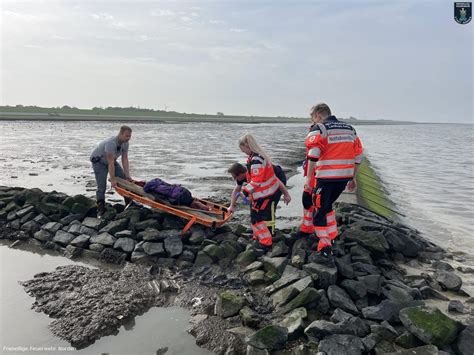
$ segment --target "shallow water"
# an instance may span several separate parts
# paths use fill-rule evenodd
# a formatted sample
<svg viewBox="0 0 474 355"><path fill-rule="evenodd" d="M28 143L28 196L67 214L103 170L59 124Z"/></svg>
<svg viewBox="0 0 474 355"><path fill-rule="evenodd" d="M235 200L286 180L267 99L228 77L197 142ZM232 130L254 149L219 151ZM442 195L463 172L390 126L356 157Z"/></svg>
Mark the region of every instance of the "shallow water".
<svg viewBox="0 0 474 355"><path fill-rule="evenodd" d="M184 330L189 326L189 311L178 307L162 308L153 308L144 314L136 317L133 321L121 327L118 334L101 338L87 348L76 351L67 350L70 345L66 342L55 337L48 329L48 325L52 319L42 313L36 313L30 309L34 299L28 295L17 281L25 281L31 279L36 273L52 271L58 266L74 264L78 264L91 267L90 265L74 262L61 256L55 256L8 248L4 245L0 245L0 258L1 262L0 281L0 292L1 296L0 311L0 347L2 354L25 353L63 353L96 354L106 353L115 354L154 354L158 348L168 347L168 354L211 354L207 350L199 348L195 343L195 339ZM28 351L8 351L9 347L14 348L19 347L26 348ZM41 347L50 349L40 351ZM63 351L60 347L67 348Z"/></svg>

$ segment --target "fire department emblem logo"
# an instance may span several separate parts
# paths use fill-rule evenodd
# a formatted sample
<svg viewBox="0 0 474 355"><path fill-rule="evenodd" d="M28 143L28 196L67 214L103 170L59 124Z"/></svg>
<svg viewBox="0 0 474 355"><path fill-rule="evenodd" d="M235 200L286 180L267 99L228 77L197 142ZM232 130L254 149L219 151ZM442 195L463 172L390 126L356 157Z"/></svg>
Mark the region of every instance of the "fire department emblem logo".
<svg viewBox="0 0 474 355"><path fill-rule="evenodd" d="M309 139L310 142L314 142L314 141L316 137L315 136L311 136Z"/></svg>
<svg viewBox="0 0 474 355"><path fill-rule="evenodd" d="M455 2L454 5L454 18L457 23L462 24L466 24L470 22L472 17L472 2Z"/></svg>

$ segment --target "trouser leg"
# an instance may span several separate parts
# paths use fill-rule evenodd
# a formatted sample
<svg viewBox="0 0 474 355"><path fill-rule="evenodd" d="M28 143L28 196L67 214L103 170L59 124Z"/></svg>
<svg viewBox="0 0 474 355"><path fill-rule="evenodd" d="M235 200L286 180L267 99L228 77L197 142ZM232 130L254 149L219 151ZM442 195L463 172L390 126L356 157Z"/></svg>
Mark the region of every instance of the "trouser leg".
<svg viewBox="0 0 474 355"><path fill-rule="evenodd" d="M105 201L106 182L107 178L108 170L108 166L99 162L92 164L93 169L95 177L97 187L96 192L96 197L97 201Z"/></svg>
<svg viewBox="0 0 474 355"><path fill-rule="evenodd" d="M267 199L253 204L251 211L251 223L253 234L253 238L258 241L261 245L268 247L272 247L272 233L266 224L269 220L271 224L272 214L272 209L275 210L275 202L270 199Z"/></svg>
<svg viewBox="0 0 474 355"><path fill-rule="evenodd" d="M347 182L335 182L331 184L331 195L329 201L330 211L326 215L326 220L328 228L328 235L331 240L333 240L337 237L338 233L337 223L336 218L336 214L332 207L333 203L337 200L346 187Z"/></svg>
<svg viewBox="0 0 474 355"><path fill-rule="evenodd" d="M330 203L329 203L331 195L331 188L328 184L323 181L318 181L316 185L315 192L313 196L314 211L313 216L313 220L314 230L315 234L318 239L318 243L317 250L319 251L324 248L331 245L331 240L329 237L329 232L326 217L326 215L331 209Z"/></svg>
<svg viewBox="0 0 474 355"><path fill-rule="evenodd" d="M300 229L300 231L304 233L311 234L314 232L313 221L313 211L314 209L312 201L311 193L306 191L304 191L302 196L303 212L303 220Z"/></svg>

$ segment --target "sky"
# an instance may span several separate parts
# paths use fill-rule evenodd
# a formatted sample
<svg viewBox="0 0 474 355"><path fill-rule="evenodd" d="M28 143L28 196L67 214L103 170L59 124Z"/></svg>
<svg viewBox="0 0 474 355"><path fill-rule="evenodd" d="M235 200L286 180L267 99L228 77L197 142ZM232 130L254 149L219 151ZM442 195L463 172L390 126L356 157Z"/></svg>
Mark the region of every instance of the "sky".
<svg viewBox="0 0 474 355"><path fill-rule="evenodd" d="M84 108L115 106L130 106L192 113L225 114L308 117L310 108L317 103L326 102L337 116L364 119L384 119L426 122L454 122L473 123L473 21L465 26L454 22L453 1L282 1L278 0L202 1L17 1L1 0L0 105L74 106Z"/></svg>

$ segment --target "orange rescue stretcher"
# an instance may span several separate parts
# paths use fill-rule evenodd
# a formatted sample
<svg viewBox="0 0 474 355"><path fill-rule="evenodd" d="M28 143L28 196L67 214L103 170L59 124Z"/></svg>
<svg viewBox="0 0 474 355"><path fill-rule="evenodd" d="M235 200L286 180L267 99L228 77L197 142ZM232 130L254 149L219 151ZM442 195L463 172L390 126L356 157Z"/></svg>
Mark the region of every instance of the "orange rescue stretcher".
<svg viewBox="0 0 474 355"><path fill-rule="evenodd" d="M197 200L210 208L209 211L205 210L197 209L186 206L171 205L169 202L159 199L153 195L145 192L141 186L133 182L116 177L117 183L116 191L122 196L132 199L134 201L153 208L158 209L187 220L189 220L182 231L182 234L186 233L193 224L196 223L209 227L213 230L225 224L231 217L232 213L227 211L227 207L216 203L201 199L197 199Z"/></svg>

